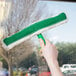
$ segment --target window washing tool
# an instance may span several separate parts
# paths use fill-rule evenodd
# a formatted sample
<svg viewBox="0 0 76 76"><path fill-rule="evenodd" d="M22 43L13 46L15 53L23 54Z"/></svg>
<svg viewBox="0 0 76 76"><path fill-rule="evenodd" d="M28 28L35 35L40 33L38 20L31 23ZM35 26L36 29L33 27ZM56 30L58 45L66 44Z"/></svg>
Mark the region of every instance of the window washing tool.
<svg viewBox="0 0 76 76"><path fill-rule="evenodd" d="M54 17L49 18L38 22L32 24L26 28L14 34L13 35L6 38L2 40L2 45L5 50L9 50L13 48L15 46L21 43L35 35L39 36L38 37L38 38L42 38L44 42L44 44L46 44L45 40L41 33L46 30L51 29L61 24L66 22L67 20L66 14L64 13L60 13L60 14Z"/></svg>

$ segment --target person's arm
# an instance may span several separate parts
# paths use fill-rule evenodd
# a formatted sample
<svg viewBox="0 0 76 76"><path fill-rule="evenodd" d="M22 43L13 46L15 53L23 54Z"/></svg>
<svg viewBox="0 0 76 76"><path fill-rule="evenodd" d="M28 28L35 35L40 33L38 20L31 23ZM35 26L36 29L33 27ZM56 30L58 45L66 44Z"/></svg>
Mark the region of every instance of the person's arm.
<svg viewBox="0 0 76 76"><path fill-rule="evenodd" d="M51 41L46 40L46 45L44 45L44 43L42 39L40 39L40 43L42 54L44 57L48 65L51 72L52 76L63 76L62 72L61 72L57 59L58 55L58 51L54 45L49 42Z"/></svg>

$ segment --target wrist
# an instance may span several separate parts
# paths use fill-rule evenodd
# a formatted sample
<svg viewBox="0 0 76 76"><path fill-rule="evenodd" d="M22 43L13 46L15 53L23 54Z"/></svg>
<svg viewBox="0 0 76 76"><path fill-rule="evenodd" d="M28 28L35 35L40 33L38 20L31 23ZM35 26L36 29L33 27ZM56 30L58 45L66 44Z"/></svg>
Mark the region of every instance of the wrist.
<svg viewBox="0 0 76 76"><path fill-rule="evenodd" d="M58 61L56 60L51 60L50 62L50 60L47 62L49 67L55 66L56 65L57 66L58 65Z"/></svg>

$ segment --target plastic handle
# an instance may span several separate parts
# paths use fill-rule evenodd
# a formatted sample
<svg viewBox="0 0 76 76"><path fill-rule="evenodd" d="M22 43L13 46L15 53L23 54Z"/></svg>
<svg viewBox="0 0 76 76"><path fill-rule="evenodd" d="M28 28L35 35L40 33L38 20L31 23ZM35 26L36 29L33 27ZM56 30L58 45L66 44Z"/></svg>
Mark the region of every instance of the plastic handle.
<svg viewBox="0 0 76 76"><path fill-rule="evenodd" d="M44 42L45 46L46 44L46 42L42 34L41 33L37 35L39 39L41 38Z"/></svg>

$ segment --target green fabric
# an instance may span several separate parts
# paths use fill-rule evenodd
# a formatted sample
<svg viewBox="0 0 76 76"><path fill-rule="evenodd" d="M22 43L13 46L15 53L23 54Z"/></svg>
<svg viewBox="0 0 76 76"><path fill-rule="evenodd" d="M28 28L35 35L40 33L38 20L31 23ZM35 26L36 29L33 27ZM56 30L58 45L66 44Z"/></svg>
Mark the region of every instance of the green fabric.
<svg viewBox="0 0 76 76"><path fill-rule="evenodd" d="M18 32L13 35L8 37L3 40L3 41L7 46L15 42L16 41L21 39L25 37L38 31L41 29L51 26L52 26L57 23L58 23L67 19L65 13L62 13L57 16L43 20L33 24L26 28L21 31Z"/></svg>

